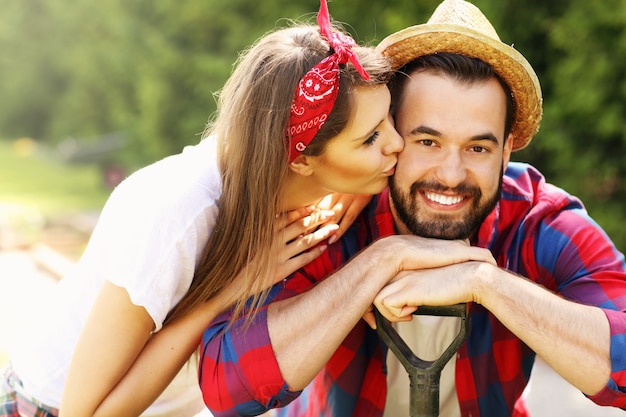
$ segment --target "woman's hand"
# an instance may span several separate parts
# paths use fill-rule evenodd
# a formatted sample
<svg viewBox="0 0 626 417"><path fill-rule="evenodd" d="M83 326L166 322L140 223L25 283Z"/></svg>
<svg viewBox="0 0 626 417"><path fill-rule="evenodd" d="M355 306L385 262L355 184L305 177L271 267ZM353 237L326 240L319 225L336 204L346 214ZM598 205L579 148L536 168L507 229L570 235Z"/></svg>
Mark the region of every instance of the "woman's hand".
<svg viewBox="0 0 626 417"><path fill-rule="evenodd" d="M373 196L368 194L341 194L336 193L326 196L316 207L324 210L332 210L335 214L333 221L338 223L339 227L330 238L328 243L331 244L339 240L371 200Z"/></svg>
<svg viewBox="0 0 626 417"><path fill-rule="evenodd" d="M300 268L309 263L322 254L327 247L323 242L334 234L340 226L330 222L335 216L334 211L317 209L313 207L306 207L287 212L277 216L275 230L276 247L278 251L277 260L272 283L278 282L286 278Z"/></svg>
<svg viewBox="0 0 626 417"><path fill-rule="evenodd" d="M277 218L275 232L279 250L278 263L275 276L277 282L285 278L320 255L326 249L327 245L321 243L333 235L340 226L329 222L335 216L334 211L318 209L311 207L306 207L281 214Z"/></svg>
<svg viewBox="0 0 626 417"><path fill-rule="evenodd" d="M263 277L263 286L252 287L249 285L250 273L249 269L254 267L253 263L243 268L231 284L225 287L213 301L219 300L222 310L230 307L239 299L257 295L262 290L268 288L288 277L297 270L311 262L323 253L327 248L325 241L335 233L339 226L329 222L336 216L332 210L323 210L312 206L308 206L280 214L276 216L274 231L274 254L271 258L275 260L273 270Z"/></svg>
<svg viewBox="0 0 626 417"><path fill-rule="evenodd" d="M327 195L317 206L305 207L281 214L277 217L276 228L276 238L282 242L278 265L276 269L274 282L278 282L316 258L327 248L327 244L320 244L327 239L328 245L336 242L352 224L363 209L371 201L372 195L336 194Z"/></svg>

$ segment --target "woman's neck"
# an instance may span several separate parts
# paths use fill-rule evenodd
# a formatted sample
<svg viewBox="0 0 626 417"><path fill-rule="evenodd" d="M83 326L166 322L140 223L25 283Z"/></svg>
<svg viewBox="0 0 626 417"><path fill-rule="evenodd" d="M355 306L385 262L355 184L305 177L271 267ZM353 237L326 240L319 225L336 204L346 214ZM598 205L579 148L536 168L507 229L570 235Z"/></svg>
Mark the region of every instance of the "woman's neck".
<svg viewBox="0 0 626 417"><path fill-rule="evenodd" d="M327 195L332 192L321 187L309 176L304 176L293 173L289 173L282 190L279 200L279 207L282 212L288 211L311 205L316 205Z"/></svg>

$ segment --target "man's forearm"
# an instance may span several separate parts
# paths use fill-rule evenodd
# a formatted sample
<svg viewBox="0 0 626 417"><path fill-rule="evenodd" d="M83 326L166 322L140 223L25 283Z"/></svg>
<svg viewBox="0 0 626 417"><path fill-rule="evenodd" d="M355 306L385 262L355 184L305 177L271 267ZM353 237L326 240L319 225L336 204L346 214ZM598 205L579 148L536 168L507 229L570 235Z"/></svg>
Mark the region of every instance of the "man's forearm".
<svg viewBox="0 0 626 417"><path fill-rule="evenodd" d="M611 373L610 352L610 330L607 318L601 309L568 301L528 280L514 275L499 268L493 275L483 280L487 285L481 285L477 300L496 316L501 322L521 339L563 377L586 394L593 395L605 387Z"/></svg>
<svg viewBox="0 0 626 417"><path fill-rule="evenodd" d="M268 330L274 352L281 372L291 390L299 390L305 387L323 367L358 321L369 308L380 289L403 270L425 269L462 262L473 259L495 264L489 252L483 249L468 246L461 242L419 238L415 236L397 235L378 240L363 251L341 269L318 284L312 289L295 297L271 304L268 310Z"/></svg>
<svg viewBox="0 0 626 417"><path fill-rule="evenodd" d="M426 270L402 273L398 279L383 289L376 298L376 304L386 317L395 321L417 307L424 305L450 305L463 302L478 302L493 314L510 330L567 380L586 394L593 395L605 387L611 373L610 354L610 330L607 318L601 309L568 301L527 279L486 263L469 262L464 264Z"/></svg>
<svg viewBox="0 0 626 417"><path fill-rule="evenodd" d="M201 383L205 402L214 414L240 412L243 408L258 413L265 407L283 406L298 394L293 392L304 388L323 367L362 316L370 307L375 295L398 271L434 267L462 262L472 259L495 263L488 250L467 246L464 242L427 239L411 236L389 236L373 243L342 268L324 279L320 270L312 272L300 271L285 284L278 284L269 305L256 313L251 322L244 316L229 325L224 317L205 330L201 355ZM219 378L225 374L237 376L233 378ZM236 404L231 403L233 398L237 398ZM285 380L290 390L285 389Z"/></svg>
<svg viewBox="0 0 626 417"><path fill-rule="evenodd" d="M393 269L377 265L373 257L360 256L307 292L291 298L273 303L268 307L268 329L272 344L281 373L292 391L302 390L325 365L344 339L371 305L373 298L387 281L394 276Z"/></svg>

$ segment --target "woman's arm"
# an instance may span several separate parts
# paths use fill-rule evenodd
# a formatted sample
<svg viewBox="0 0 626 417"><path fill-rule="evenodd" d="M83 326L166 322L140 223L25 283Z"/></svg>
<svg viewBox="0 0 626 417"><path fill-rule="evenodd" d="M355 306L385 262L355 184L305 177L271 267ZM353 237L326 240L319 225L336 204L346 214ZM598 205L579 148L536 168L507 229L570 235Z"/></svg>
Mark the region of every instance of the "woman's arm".
<svg viewBox="0 0 626 417"><path fill-rule="evenodd" d="M60 409L60 417L92 416L100 403L122 378L140 353L150 336L154 323L145 308L133 304L126 290L106 281L99 294L78 340L72 359L66 381Z"/></svg>
<svg viewBox="0 0 626 417"><path fill-rule="evenodd" d="M236 280L216 297L181 319L166 326L159 332L150 337L154 323L144 308L133 304L125 289L106 282L98 297L77 344L66 383L60 410L60 417L101 416L137 416L158 398L198 346L203 329L222 311L229 307L237 297L238 291L247 287ZM306 232L328 221L332 214L307 208L292 211L277 218L277 239L284 239L273 280L280 281L321 254L326 246L316 246L335 232L337 225L328 225L310 233Z"/></svg>
<svg viewBox="0 0 626 417"><path fill-rule="evenodd" d="M202 332L208 323L214 319L221 311L223 307L222 302L225 297L217 297L201 306L193 312L172 323L167 325L150 339L125 376L102 402L93 415L98 416L138 416L151 404L157 399L184 365L199 345Z"/></svg>

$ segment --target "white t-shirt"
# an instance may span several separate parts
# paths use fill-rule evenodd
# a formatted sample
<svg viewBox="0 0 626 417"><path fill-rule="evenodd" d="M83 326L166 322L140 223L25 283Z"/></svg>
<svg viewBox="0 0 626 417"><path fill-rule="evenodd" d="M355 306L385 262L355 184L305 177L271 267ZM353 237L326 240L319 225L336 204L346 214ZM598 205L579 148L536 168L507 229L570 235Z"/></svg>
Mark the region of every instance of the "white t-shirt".
<svg viewBox="0 0 626 417"><path fill-rule="evenodd" d="M415 355L424 360L431 361L437 360L459 333L461 323L461 319L457 317L414 315L412 321L392 324L400 336ZM387 354L387 365L388 369L387 382L388 391L384 413L384 417L393 417L408 416L410 409L410 385L408 373L390 349ZM440 383L440 398L439 417L460 417L460 410L455 387L455 369L456 355L453 355L441 372Z"/></svg>
<svg viewBox="0 0 626 417"><path fill-rule="evenodd" d="M11 363L29 395L50 407L59 408L64 383L75 344L99 290L106 280L125 288L134 304L145 307L154 321L156 331L160 330L166 315L188 290L198 261L215 224L221 190L221 183L217 160L216 140L209 138L194 146L188 146L179 154L167 157L132 174L114 190L102 211L97 225L81 258L73 270L61 280L45 305L24 307L29 309L40 308L34 316L36 322L26 328L16 350L11 353ZM143 415L148 416L166 415L191 416L204 409L198 384L196 372L193 367L184 367L173 384Z"/></svg>

